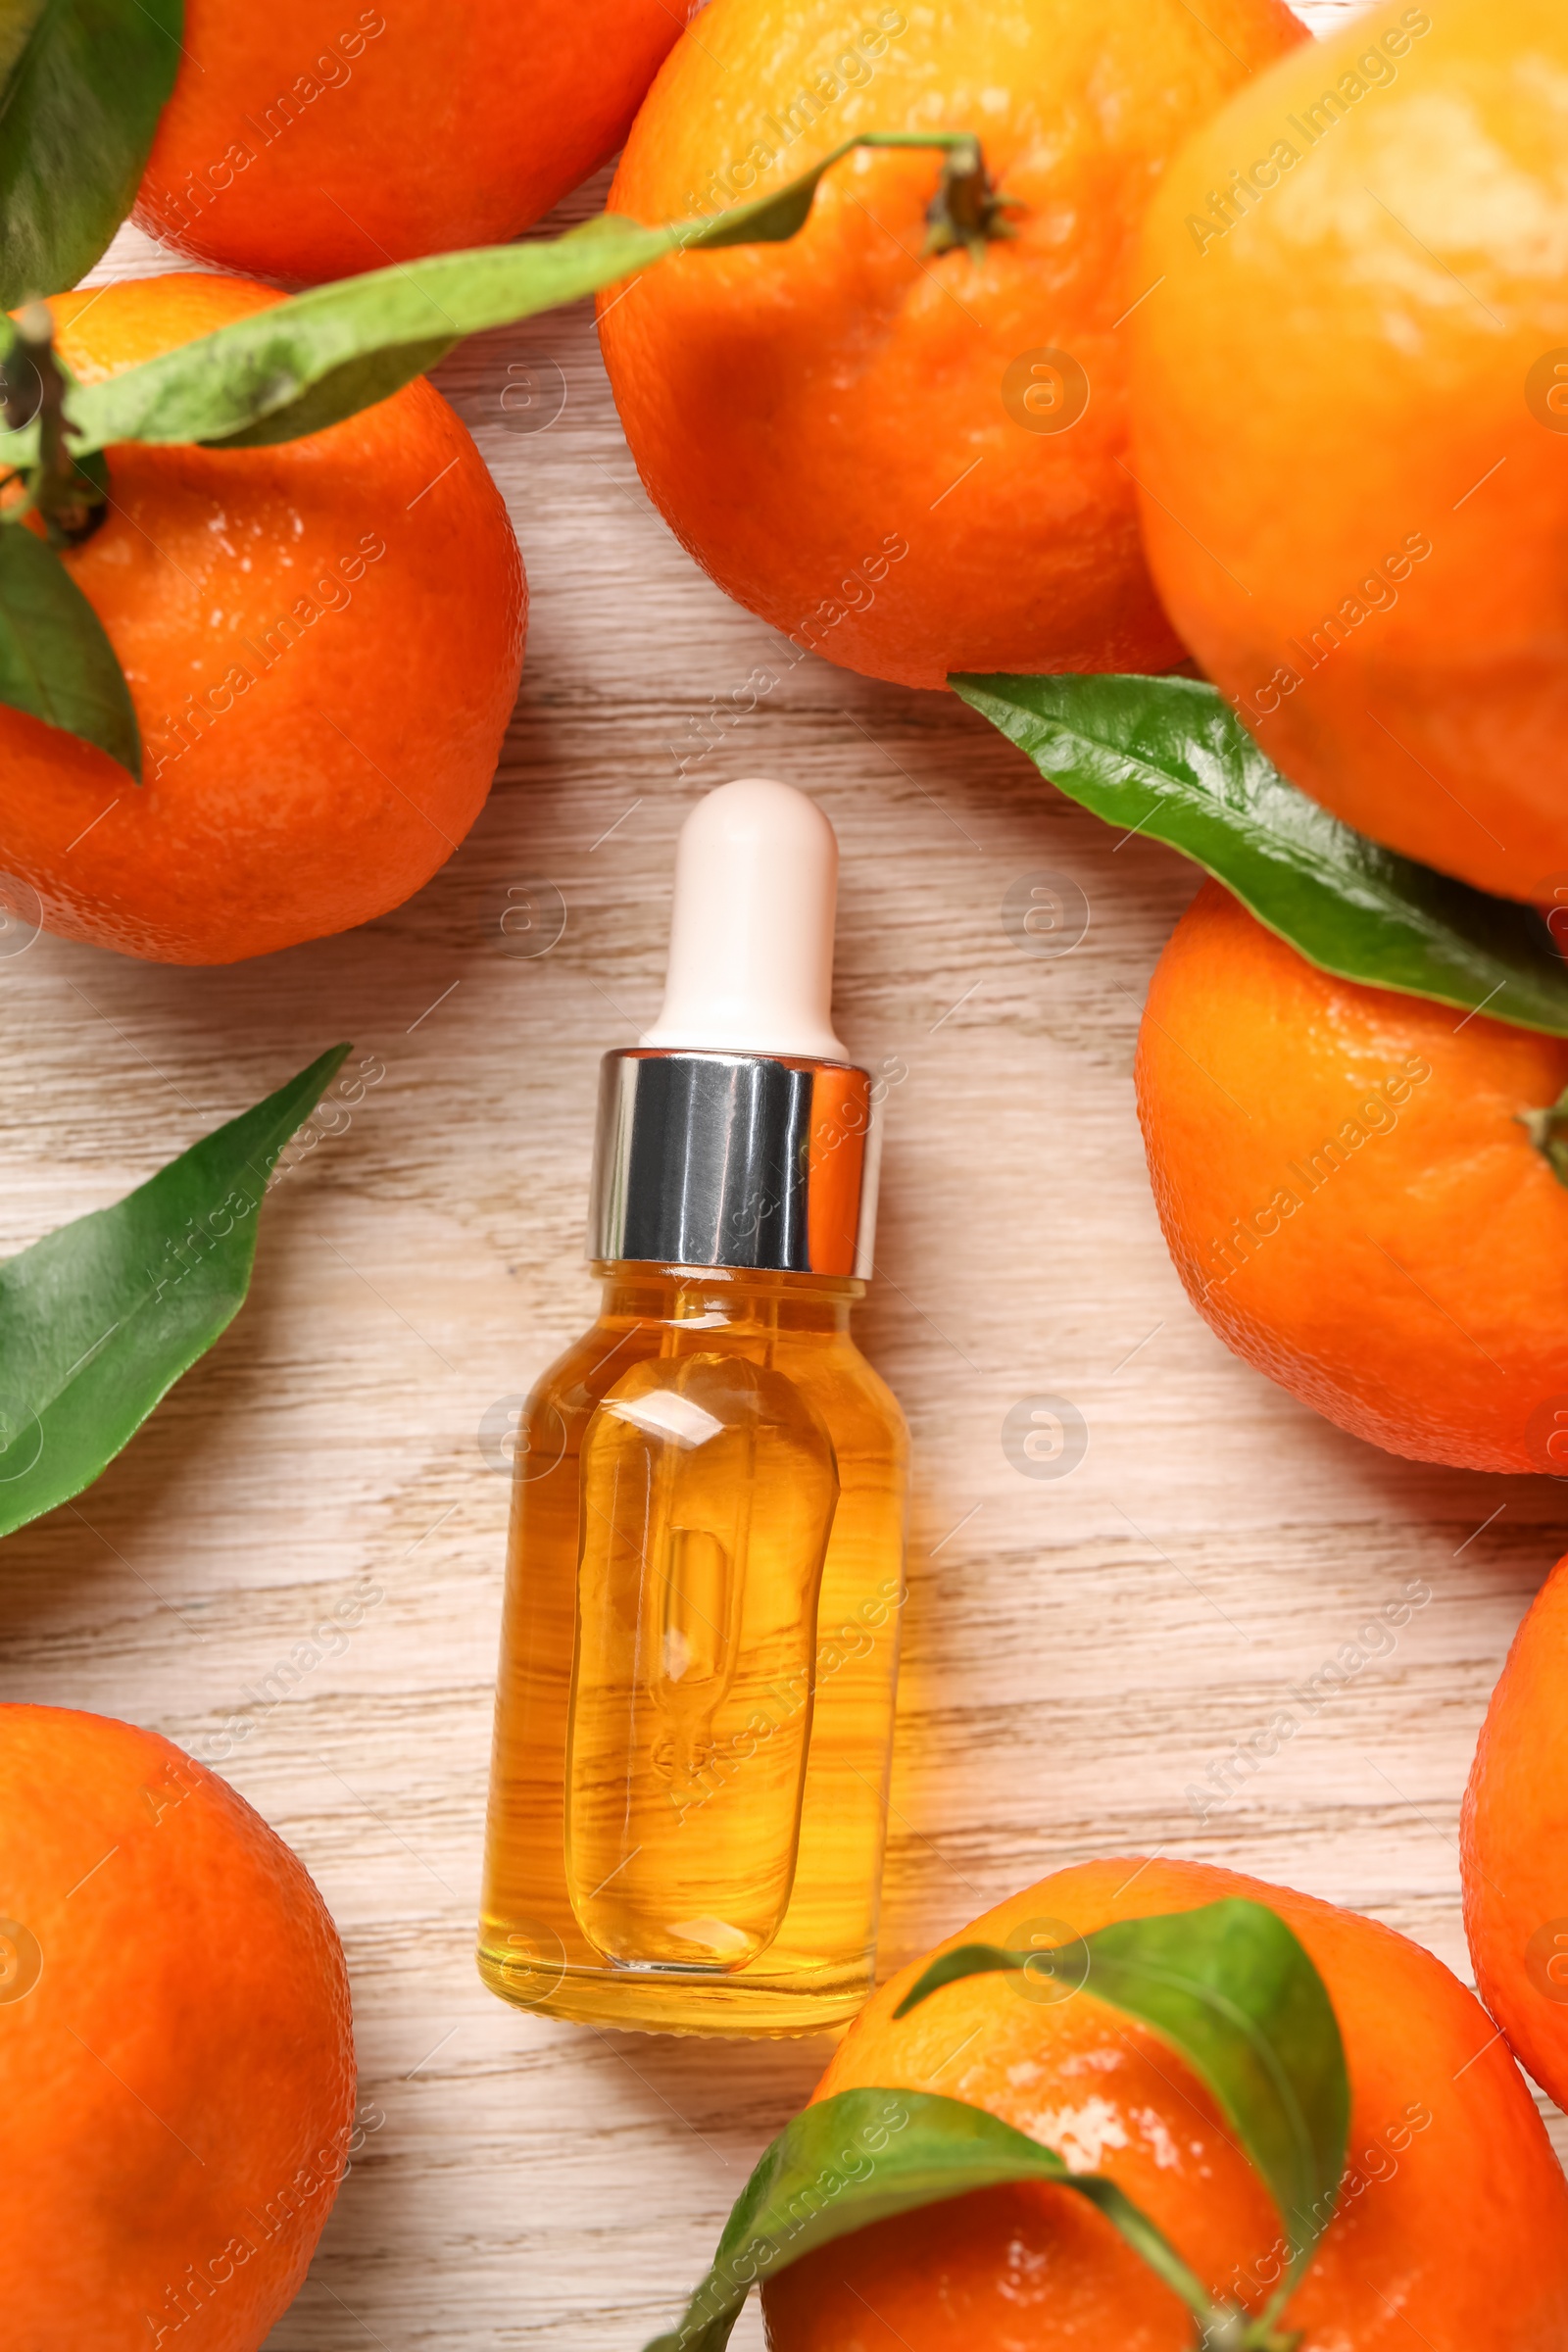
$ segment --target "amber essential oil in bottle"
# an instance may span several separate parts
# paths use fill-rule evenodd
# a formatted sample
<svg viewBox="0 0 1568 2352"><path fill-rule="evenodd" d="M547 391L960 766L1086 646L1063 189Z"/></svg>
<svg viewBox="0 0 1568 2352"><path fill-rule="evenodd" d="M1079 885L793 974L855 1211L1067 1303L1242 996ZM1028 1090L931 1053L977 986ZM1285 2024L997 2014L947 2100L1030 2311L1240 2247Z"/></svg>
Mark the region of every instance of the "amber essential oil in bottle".
<svg viewBox="0 0 1568 2352"><path fill-rule="evenodd" d="M669 988L662 1020L639 1049L605 1058L590 1246L604 1289L600 1319L542 1378L524 1408L514 1481L479 1950L480 1974L503 1998L562 2018L650 2030L745 2035L810 2032L853 2016L872 1985L902 1592L908 1446L900 1408L850 1337L850 1308L864 1290L873 1191L869 1082L837 1046L829 1016L836 844L815 806L786 787L758 781L727 786L699 805L680 841Z"/></svg>

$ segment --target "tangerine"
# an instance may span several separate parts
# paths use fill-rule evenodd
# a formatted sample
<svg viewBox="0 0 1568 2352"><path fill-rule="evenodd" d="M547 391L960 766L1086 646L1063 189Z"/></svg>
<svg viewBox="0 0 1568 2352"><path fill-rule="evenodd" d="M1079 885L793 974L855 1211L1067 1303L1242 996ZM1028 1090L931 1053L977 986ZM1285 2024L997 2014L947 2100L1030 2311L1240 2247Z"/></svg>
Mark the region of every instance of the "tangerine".
<svg viewBox="0 0 1568 2352"><path fill-rule="evenodd" d="M47 929L160 961L218 964L353 927L407 900L450 857L484 804L515 694L526 615L526 585L505 506L468 433L422 378L349 419L306 438L253 450L127 445L109 450L110 507L100 529L63 559L103 623L129 682L146 748L142 788L102 751L12 708L0 708L0 866L37 891ZM62 357L82 380L97 380L280 300L274 292L232 277L180 272L55 297L51 304Z"/></svg>
<svg viewBox="0 0 1568 2352"><path fill-rule="evenodd" d="M485 11L428 3L385 12L351 1L280 0L263 16L233 0L186 0L181 63L148 161L133 216L140 226L173 248L223 268L293 282L324 280L430 253L510 239L533 222L618 148L641 99L684 21L685 0L579 0L560 11Z"/></svg>
<svg viewBox="0 0 1568 2352"><path fill-rule="evenodd" d="M934 153L855 152L824 177L808 223L788 244L683 254L600 301L601 343L625 432L646 486L679 539L725 591L792 638L846 667L912 685L942 687L950 671L1162 669L1183 656L1144 567L1128 456L1123 358L1126 315L1142 294L1136 242L1144 209L1185 128L1305 32L1280 0L1031 0L1000 13L975 0L932 12L864 4L852 22L835 0L713 0L668 57L632 129L608 201L645 221L713 211L779 187L854 133L974 131L1007 213L993 220L983 253L921 254L940 160Z"/></svg>
<svg viewBox="0 0 1568 2352"><path fill-rule="evenodd" d="M1481 1996L1501 2027L1515 2055L1559 2106L1568 2105L1568 1735L1562 1701L1568 1675L1568 1558L1554 1567L1518 1631L1482 1729L1464 1808L1461 1840L1467 1932Z"/></svg>
<svg viewBox="0 0 1568 2352"><path fill-rule="evenodd" d="M1321 971L1210 880L1200 890L1166 945L1149 991L1136 1060L1138 1102L1154 1198L1167 1246L1194 1305L1232 1349L1342 1428L1398 1454L1492 1471L1568 1471L1568 1194L1525 1121L1538 1111L1547 1123L1568 1080L1568 1042Z"/></svg>
<svg viewBox="0 0 1568 2352"><path fill-rule="evenodd" d="M1568 19L1557 0L1450 0L1431 10L1394 0L1272 68L1205 122L1176 157L1149 212L1141 268L1155 290L1130 320L1134 438L1149 560L1174 624L1282 770L1358 830L1446 872L1516 899L1549 901L1568 876L1568 614L1560 560L1568 522Z"/></svg>
<svg viewBox="0 0 1568 2352"><path fill-rule="evenodd" d="M9 2339L28 2352L145 2352L186 2343L202 2352L255 2352L297 2291L348 2163L356 2092L348 1984L340 1943L320 1897L299 1859L223 1781L158 1735L103 1717L50 1706L0 1705L0 2092L13 2158L0 2225Z"/></svg>
<svg viewBox="0 0 1568 2352"><path fill-rule="evenodd" d="M1373 1921L1218 1868L1158 1859L1100 1861L1062 1871L1008 1900L938 1948L1085 1936L1115 1920L1178 1912L1236 1895L1269 1904L1298 1935L1326 1984L1344 2035L1352 2093L1348 2161L1337 2210L1282 2321L1286 2333L1301 2329L1299 2352L1528 2352L1568 2338L1568 2190L1531 2098L1481 2007L1434 1956ZM1063 2155L1073 2169L1106 2174L1158 2225L1214 2294L1256 2310L1279 2284L1287 2257L1279 2220L1199 2079L1150 2028L1080 1993L1040 1999L1017 1976L969 1978L931 1996L901 2023L892 2012L928 1962L919 1961L881 1987L847 2033L814 2097L864 2085L937 2092L980 2106ZM844 2235L774 2276L762 2290L772 2352L1188 2352L1193 2317L1099 2212L1068 2188L1029 2183L973 2193Z"/></svg>

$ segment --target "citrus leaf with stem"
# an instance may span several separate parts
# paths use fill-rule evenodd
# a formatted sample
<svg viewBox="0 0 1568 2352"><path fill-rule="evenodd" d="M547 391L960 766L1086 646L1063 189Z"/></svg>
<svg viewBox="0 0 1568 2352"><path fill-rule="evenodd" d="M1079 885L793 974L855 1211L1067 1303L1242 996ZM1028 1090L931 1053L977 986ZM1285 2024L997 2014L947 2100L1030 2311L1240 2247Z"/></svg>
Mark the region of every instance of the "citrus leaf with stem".
<svg viewBox="0 0 1568 2352"><path fill-rule="evenodd" d="M183 23L182 0L12 0L0 10L0 309L72 286L97 262L131 206L179 60Z"/></svg>
<svg viewBox="0 0 1568 2352"><path fill-rule="evenodd" d="M1213 686L1183 676L1037 676L955 675L955 690L1030 757L1048 780L1111 824L1165 842L1196 861L1311 962L1345 979L1429 999L1530 1029L1568 1035L1568 970L1542 916L1529 906L1496 899L1380 847L1341 821L1281 775Z"/></svg>
<svg viewBox="0 0 1568 2352"><path fill-rule="evenodd" d="M1277 1912L1250 1900L1230 1898L1189 1912L1119 1921L1055 1950L1016 1949L981 1944L958 1947L935 1960L898 2006L900 2018L954 1981L994 1970L1022 1974L1036 1984L1055 1982L1070 1998L1080 1989L1147 2024L1174 2048L1208 2086L1279 2210L1291 2249L1292 2267L1277 2303L1288 2297L1335 2211L1345 2168L1349 2117L1349 2088L1342 2037L1327 1988L1299 1939Z"/></svg>
<svg viewBox="0 0 1568 2352"><path fill-rule="evenodd" d="M936 2094L869 2087L841 2092L798 2114L765 2151L730 2215L709 2273L691 2298L678 2328L650 2342L645 2352L723 2352L752 2284L836 2238L884 2219L985 2187L1025 2180L1047 2180L1073 2190L1094 2203L1197 2315L1209 2314L1209 2297L1162 2233L1115 2184L1100 2176L1072 2173L1061 2157L976 2106Z"/></svg>
<svg viewBox="0 0 1568 2352"><path fill-rule="evenodd" d="M0 1536L81 1492L124 1446L170 1389L226 1328L247 1296L255 1256L258 1214L271 1170L288 1139L313 1110L351 1049L341 1044L319 1057L276 1092L202 1139L116 1204L69 1223L0 1264Z"/></svg>
<svg viewBox="0 0 1568 2352"><path fill-rule="evenodd" d="M432 366L463 337L569 302L639 273L671 253L787 240L804 224L822 174L857 147L909 147L938 150L947 157L942 181L961 189L985 170L976 141L964 132L864 134L845 141L782 189L709 218L652 227L607 213L558 237L435 256L309 290L92 385L73 387L67 401L75 456L121 442L204 443L238 449L284 441L318 430L387 396ZM0 436L0 460L22 468L32 461L28 429Z"/></svg>

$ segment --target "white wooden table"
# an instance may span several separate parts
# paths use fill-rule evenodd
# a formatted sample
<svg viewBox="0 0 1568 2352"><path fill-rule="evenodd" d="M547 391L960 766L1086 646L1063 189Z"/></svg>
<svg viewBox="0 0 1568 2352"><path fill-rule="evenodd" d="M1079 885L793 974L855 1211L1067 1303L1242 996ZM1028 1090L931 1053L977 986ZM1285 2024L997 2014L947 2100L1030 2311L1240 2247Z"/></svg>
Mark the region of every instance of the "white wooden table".
<svg viewBox="0 0 1568 2352"><path fill-rule="evenodd" d="M0 1592L2 1693L124 1715L196 1748L342 1596L368 1577L385 1592L345 1653L309 1671L226 1767L316 1874L347 1944L370 2133L273 2352L637 2350L696 2277L755 2155L809 2089L826 2054L816 2042L731 2048L573 2029L509 2011L481 1988L471 1963L508 1490L478 1443L486 1410L522 1391L594 1307L580 1253L597 1059L650 1017L662 980L673 835L696 791L741 772L777 773L821 797L845 851L838 1009L852 1051L908 1064L890 1100L879 1266L862 1339L904 1401L915 1434L915 1515L882 1958L889 1968L1039 1874L1097 1853L1159 1850L1233 1864L1369 1912L1430 1945L1466 1977L1454 1826L1475 1734L1516 1620L1568 1534L1559 1486L1418 1468L1347 1439L1232 1358L1191 1311L1159 1241L1129 1077L1143 987L1196 875L1159 847L1116 837L1042 785L1026 762L955 700L881 686L808 659L684 779L670 751L777 643L694 568L647 503L620 436L586 306L474 341L439 373L507 493L533 588L527 672L495 793L468 842L415 903L362 932L232 970L167 970L46 938L0 969L9 1078L0 1250L111 1199L341 1036L387 1065L352 1126L270 1200L254 1295L238 1323L88 1494L6 1543ZM1397 1642L1203 1827L1185 1791L1414 1577L1432 1591ZM1047 870L1073 878L1092 907L1084 944L1054 962L1021 955L1001 920L1009 883ZM1018 1475L1000 1443L1008 1407L1040 1392L1073 1399L1091 1432L1082 1466L1051 1483ZM548 956L514 960L498 946L508 888L546 880L564 895L566 930ZM514 431L500 404L509 369L541 354L564 371L566 404L548 430ZM167 265L130 233L105 267L118 275Z"/></svg>

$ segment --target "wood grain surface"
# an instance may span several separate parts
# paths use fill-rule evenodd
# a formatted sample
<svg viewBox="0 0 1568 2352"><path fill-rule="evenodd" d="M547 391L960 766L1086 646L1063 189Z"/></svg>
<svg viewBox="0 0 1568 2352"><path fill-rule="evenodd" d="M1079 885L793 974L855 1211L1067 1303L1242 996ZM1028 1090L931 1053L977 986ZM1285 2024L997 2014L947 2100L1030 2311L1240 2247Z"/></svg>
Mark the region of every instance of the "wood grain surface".
<svg viewBox="0 0 1568 2352"><path fill-rule="evenodd" d="M508 1495L480 1433L592 1314L581 1245L598 1056L634 1036L659 1000L674 833L698 791L741 772L779 774L821 798L844 847L838 1009L852 1051L907 1065L889 1099L879 1266L861 1339L904 1401L915 1435L915 1512L882 1958L887 1970L1039 1874L1102 1852L1201 1856L1295 1885L1388 1921L1470 1977L1459 1918L1455 1819L1476 1732L1516 1620L1568 1535L1568 1504L1555 1483L1424 1470L1345 1438L1232 1358L1190 1310L1157 1234L1134 1113L1130 1067L1146 980L1196 877L1174 855L1113 834L1042 786L1026 762L952 698L886 688L809 659L785 672L777 639L698 572L646 501L618 429L586 305L467 344L438 375L506 491L534 593L525 682L493 797L468 841L416 902L352 935L225 971L158 968L45 937L0 965L9 1076L0 1250L112 1199L340 1036L386 1066L356 1114L270 1197L252 1302L94 1489L7 1544L0 1598L3 1693L123 1715L195 1749L233 1712L255 1729L224 1769L311 1867L342 1930L353 1977L368 2136L274 2351L636 2352L695 2278L752 2161L821 2071L820 2043L714 2046L568 2028L508 2011L480 1986L471 1960ZM1414 1578L1431 1592L1396 1640L1232 1800L1200 1823L1186 1791ZM1001 915L1008 885L1047 872L1078 885L1091 912L1083 944L1055 961L1019 953ZM1088 1424L1088 1454L1067 1478L1020 1476L1000 1440L1008 1408L1039 1394L1067 1397ZM383 1592L350 1642L273 1706L256 1687L366 1579ZM565 930L547 956L509 955L501 914L545 884L561 894ZM699 718L772 661L780 683L682 774ZM126 231L99 275L170 266ZM551 390L565 404L542 430L516 387ZM597 208L598 180L555 223Z"/></svg>

